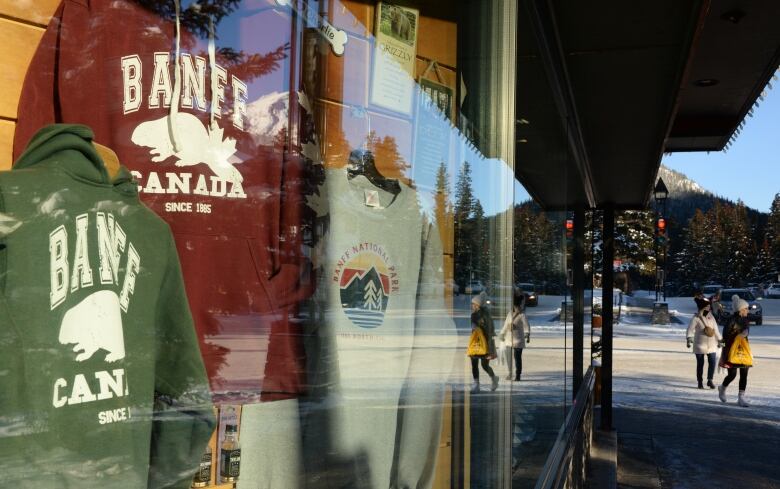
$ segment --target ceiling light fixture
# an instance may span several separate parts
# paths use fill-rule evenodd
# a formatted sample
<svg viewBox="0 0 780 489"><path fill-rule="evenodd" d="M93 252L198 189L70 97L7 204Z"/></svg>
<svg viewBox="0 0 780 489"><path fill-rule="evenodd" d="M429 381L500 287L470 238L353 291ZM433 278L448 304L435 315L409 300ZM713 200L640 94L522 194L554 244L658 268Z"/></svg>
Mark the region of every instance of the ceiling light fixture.
<svg viewBox="0 0 780 489"><path fill-rule="evenodd" d="M719 80L711 78L703 78L705 79L700 79L696 80L693 84L698 87L703 87L703 88L715 86L715 85L719 84Z"/></svg>
<svg viewBox="0 0 780 489"><path fill-rule="evenodd" d="M721 15L721 19L732 23L733 24L737 24L745 17L746 13L743 11L738 9L734 9L726 12Z"/></svg>

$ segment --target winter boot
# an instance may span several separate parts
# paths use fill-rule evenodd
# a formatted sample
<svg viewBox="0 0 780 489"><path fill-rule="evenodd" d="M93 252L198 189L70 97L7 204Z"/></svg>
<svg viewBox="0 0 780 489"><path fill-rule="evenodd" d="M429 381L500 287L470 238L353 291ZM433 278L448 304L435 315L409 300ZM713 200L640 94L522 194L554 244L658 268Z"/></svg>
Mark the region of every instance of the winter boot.
<svg viewBox="0 0 780 489"><path fill-rule="evenodd" d="M721 385L719 386L718 387L718 394L719 398L723 403L727 402L726 393L726 386L722 385Z"/></svg>
<svg viewBox="0 0 780 489"><path fill-rule="evenodd" d="M707 386L711 389L715 389L715 386L712 380L713 379L708 379L707 384Z"/></svg>
<svg viewBox="0 0 780 489"><path fill-rule="evenodd" d="M738 405L742 407L749 407L750 405L745 398L745 391L740 390L738 396Z"/></svg>
<svg viewBox="0 0 780 489"><path fill-rule="evenodd" d="M703 389L703 382L702 380L698 380L698 389Z"/></svg>
<svg viewBox="0 0 780 489"><path fill-rule="evenodd" d="M491 391L495 391L497 389L499 381L499 377L496 375L495 374L492 378L492 380Z"/></svg>
<svg viewBox="0 0 780 489"><path fill-rule="evenodd" d="M473 393L477 393L480 392L480 384L478 380L476 380L472 382L471 392Z"/></svg>

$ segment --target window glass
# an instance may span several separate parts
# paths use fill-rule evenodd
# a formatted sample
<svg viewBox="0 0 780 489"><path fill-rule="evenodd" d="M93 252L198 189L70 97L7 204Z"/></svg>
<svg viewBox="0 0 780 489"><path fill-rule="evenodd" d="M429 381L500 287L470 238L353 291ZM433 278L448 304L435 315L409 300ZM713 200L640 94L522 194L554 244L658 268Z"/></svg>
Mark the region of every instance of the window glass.
<svg viewBox="0 0 780 489"><path fill-rule="evenodd" d="M541 209L515 177L517 167L534 158L567 158L565 148L535 148L534 131L559 134L562 127L534 126L552 105L540 61L515 49L533 38L515 1L371 0L64 0L44 22L38 11L24 22L37 33L20 81L13 139L14 169L0 172L0 460L5 486L41 488L244 487L531 487L539 474L569 404L570 292L567 280L566 209Z"/></svg>

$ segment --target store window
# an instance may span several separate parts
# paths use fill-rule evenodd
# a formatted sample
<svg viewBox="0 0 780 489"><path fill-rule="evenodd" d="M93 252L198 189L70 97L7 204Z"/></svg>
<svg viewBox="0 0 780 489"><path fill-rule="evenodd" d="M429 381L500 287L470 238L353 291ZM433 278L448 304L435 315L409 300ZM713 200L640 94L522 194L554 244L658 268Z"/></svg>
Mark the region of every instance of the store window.
<svg viewBox="0 0 780 489"><path fill-rule="evenodd" d="M529 309L566 301L564 214L538 210L514 179L518 139L518 5L512 0L441 1L281 0L216 1L65 0L46 15L19 8L1 13L31 27L34 55L14 61L25 66L13 103L13 170L0 172L0 388L0 464L6 483L15 487L247 487L510 487L529 482L540 469L566 408L566 333L551 333ZM522 346L541 346L526 358L518 383L511 320L519 301L529 322Z"/></svg>

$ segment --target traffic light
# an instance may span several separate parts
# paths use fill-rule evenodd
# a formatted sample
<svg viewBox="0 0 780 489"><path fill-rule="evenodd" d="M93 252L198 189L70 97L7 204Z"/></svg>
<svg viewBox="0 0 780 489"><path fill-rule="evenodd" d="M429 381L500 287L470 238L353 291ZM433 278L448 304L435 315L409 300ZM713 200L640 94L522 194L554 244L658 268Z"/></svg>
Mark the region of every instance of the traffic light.
<svg viewBox="0 0 780 489"><path fill-rule="evenodd" d="M666 228L666 222L664 218L658 218L656 224L656 239L658 244L662 246L666 244L667 239Z"/></svg>
<svg viewBox="0 0 780 489"><path fill-rule="evenodd" d="M565 224L566 236L567 242L571 242L573 235L574 223L573 219L566 219Z"/></svg>

